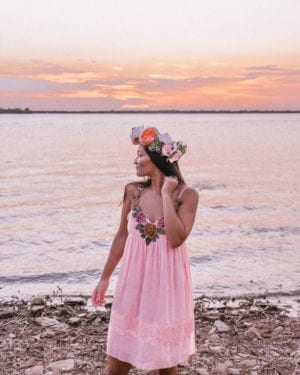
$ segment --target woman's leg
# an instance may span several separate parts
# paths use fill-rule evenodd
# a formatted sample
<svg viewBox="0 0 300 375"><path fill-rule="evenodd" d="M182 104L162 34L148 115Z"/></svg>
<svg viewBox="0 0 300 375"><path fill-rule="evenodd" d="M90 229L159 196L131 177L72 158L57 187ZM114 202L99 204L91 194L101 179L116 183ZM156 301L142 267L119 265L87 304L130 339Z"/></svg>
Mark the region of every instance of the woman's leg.
<svg viewBox="0 0 300 375"><path fill-rule="evenodd" d="M157 373L159 375L176 375L178 374L177 367L176 365L175 367L163 369L158 370Z"/></svg>
<svg viewBox="0 0 300 375"><path fill-rule="evenodd" d="M131 366L129 363L123 362L113 357L109 356L108 357L105 371L105 375L127 375L131 367Z"/></svg>

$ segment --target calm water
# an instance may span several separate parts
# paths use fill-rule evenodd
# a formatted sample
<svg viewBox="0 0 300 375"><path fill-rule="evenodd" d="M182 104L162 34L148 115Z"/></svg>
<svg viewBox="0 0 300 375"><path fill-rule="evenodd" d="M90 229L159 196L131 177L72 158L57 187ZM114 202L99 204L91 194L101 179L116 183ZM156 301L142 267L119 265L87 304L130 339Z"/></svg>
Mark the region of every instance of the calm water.
<svg viewBox="0 0 300 375"><path fill-rule="evenodd" d="M300 233L300 114L241 114L207 115L165 114L63 115L0 115L0 206L0 297L33 295L57 292L90 294L97 282L118 224L124 184L135 179L133 160L137 149L129 142L130 127L143 124L156 126L162 131L168 131L174 139L183 139L190 149L181 162L182 171L188 183L199 191L200 203L194 229L187 242L189 251L195 295L205 294L210 296L239 295L246 293L289 292L295 294L299 287ZM109 292L113 292L116 276L114 275Z"/></svg>

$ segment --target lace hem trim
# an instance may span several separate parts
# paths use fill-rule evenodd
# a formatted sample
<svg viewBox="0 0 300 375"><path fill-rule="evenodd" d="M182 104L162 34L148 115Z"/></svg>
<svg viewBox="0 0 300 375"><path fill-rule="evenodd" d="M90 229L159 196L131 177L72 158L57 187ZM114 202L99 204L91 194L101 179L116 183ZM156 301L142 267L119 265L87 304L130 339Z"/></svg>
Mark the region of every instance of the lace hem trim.
<svg viewBox="0 0 300 375"><path fill-rule="evenodd" d="M115 332L121 335L129 335L139 339L142 342L157 342L167 344L175 344L181 342L184 338L189 337L194 334L194 319L192 318L186 319L184 322L180 321L169 323L168 322L157 324L159 323L147 323L124 315L120 315L113 310L110 321L110 328L111 332Z"/></svg>

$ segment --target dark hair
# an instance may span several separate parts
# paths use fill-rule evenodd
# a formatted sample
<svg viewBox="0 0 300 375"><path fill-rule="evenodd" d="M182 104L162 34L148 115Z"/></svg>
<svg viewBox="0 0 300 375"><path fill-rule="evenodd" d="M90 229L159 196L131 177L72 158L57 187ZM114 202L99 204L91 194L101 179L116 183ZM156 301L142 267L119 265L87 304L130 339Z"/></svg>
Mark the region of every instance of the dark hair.
<svg viewBox="0 0 300 375"><path fill-rule="evenodd" d="M166 176L176 176L178 180L179 184L185 184L185 182L183 178L177 161L175 161L172 163L168 161L166 156L160 154L155 151L150 151L147 146L144 148L146 152L149 156L151 160L160 171Z"/></svg>

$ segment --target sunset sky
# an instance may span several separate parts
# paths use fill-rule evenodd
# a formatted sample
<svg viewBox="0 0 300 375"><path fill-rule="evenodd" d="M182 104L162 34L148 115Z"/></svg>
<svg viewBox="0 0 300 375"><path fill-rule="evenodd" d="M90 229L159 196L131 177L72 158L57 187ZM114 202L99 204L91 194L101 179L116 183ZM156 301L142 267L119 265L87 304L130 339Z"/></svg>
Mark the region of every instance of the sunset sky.
<svg viewBox="0 0 300 375"><path fill-rule="evenodd" d="M0 48L0 108L28 107L33 110L70 110L207 109L249 109L300 110L300 0L104 0L1 0Z"/></svg>

